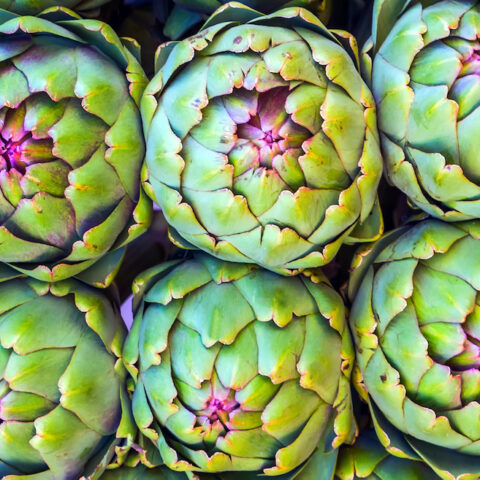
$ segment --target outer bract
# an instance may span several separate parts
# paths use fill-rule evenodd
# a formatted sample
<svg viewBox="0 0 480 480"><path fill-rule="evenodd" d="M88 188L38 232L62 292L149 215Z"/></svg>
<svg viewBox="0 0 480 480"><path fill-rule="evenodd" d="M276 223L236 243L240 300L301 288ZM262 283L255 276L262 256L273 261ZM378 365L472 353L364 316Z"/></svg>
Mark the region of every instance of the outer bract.
<svg viewBox="0 0 480 480"><path fill-rule="evenodd" d="M398 457L389 454L379 442L374 431L370 430L362 433L353 446L344 445L341 448L335 474L335 480L358 480L362 479L373 480L439 480L438 476L422 462Z"/></svg>
<svg viewBox="0 0 480 480"><path fill-rule="evenodd" d="M18 16L0 9L0 260L23 272L45 281L57 281L84 271L98 260L104 259L96 268L110 272L122 257L121 247L144 231L150 222L151 207L140 187L140 178L144 152L140 114L136 105L147 81L137 61L108 25L94 20L81 20L71 12L58 8L45 12L38 17ZM99 283L110 282L101 271ZM88 281L96 276L91 274L85 277Z"/></svg>
<svg viewBox="0 0 480 480"><path fill-rule="evenodd" d="M0 475L2 479L49 480L70 480L95 474L98 466L108 462L117 443L116 436L122 418L122 403L127 401L124 390L125 370L119 359L125 334L125 328L115 305L100 291L74 280L48 284L32 279L9 279L0 284Z"/></svg>
<svg viewBox="0 0 480 480"><path fill-rule="evenodd" d="M70 8L83 13L92 11L98 7L108 2L110 0L0 0L0 8L22 15L35 15L50 7L57 6L62 6Z"/></svg>
<svg viewBox="0 0 480 480"><path fill-rule="evenodd" d="M480 117L479 45L478 38L480 31L480 6L473 0L446 0L424 8L421 3L395 0L377 0L374 24L375 55L373 61L372 90L377 101L379 125L386 164L386 173L391 182L405 193L412 203L432 216L448 221L466 220L480 217L480 165L478 161ZM410 3L410 7L395 21L395 14Z"/></svg>
<svg viewBox="0 0 480 480"><path fill-rule="evenodd" d="M226 0L174 0L175 5L167 21L164 31L167 37L174 39L180 38L189 29L194 25L203 20L203 15L210 15L217 9L229 2ZM286 7L298 6L310 9L314 13L324 22L328 20L332 6L332 0L242 0L242 4L267 14Z"/></svg>
<svg viewBox="0 0 480 480"><path fill-rule="evenodd" d="M232 3L218 10L199 34L184 41L165 44L159 51L157 61L158 72L147 88L141 103L147 145L147 164L149 171L149 193L160 205L171 227L174 240L187 248L200 248L223 260L251 263L285 274L325 264L332 260L342 243L375 239L382 227L381 215L375 203L377 187L382 171L373 98L358 72L355 63L336 38L309 11L299 8L284 9L268 17L239 4ZM345 33L345 41L355 42Z"/></svg>
<svg viewBox="0 0 480 480"><path fill-rule="evenodd" d="M196 478L192 472L239 472L235 478L252 479L261 474L294 478L313 454L318 470L333 473L337 446L353 439L355 433L349 379L353 361L351 340L345 322L345 309L341 298L326 281L315 283L305 277L286 278L253 266L221 262L205 255L199 255L193 260L170 262L148 270L136 279L134 303L135 320L124 349L125 361L136 382L133 400L133 411L139 430L156 444L166 465L175 470L188 472L190 478Z"/></svg>
<svg viewBox="0 0 480 480"><path fill-rule="evenodd" d="M100 478L102 480L188 480L187 476L183 473L173 471L165 467L152 468L148 468L142 465L139 465L135 467L123 467L119 469L111 470L106 471Z"/></svg>
<svg viewBox="0 0 480 480"><path fill-rule="evenodd" d="M378 436L391 453L415 459L421 459L431 466L442 479L475 480L480 474L480 222L451 224L429 220L393 232L368 250L360 253L355 262L356 268L351 277L350 294L355 297L350 318L356 344L357 360L363 379L360 383L360 390L369 400Z"/></svg>

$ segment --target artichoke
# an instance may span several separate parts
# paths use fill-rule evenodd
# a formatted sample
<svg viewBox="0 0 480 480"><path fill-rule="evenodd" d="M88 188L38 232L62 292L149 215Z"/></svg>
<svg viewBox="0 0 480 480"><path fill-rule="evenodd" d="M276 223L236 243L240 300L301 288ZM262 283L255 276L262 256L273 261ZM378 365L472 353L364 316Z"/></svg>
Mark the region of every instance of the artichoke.
<svg viewBox="0 0 480 480"><path fill-rule="evenodd" d="M82 20L71 12L59 8L46 11L37 17L19 16L0 9L0 261L43 281L57 281L78 274L102 259L95 267L103 275L105 269L113 269L122 255L122 246L143 232L150 222L151 204L141 189L141 171L144 158L144 146L138 102L146 82L144 74L134 55L135 45L124 46L109 26L97 20ZM91 270L84 277L91 279L97 278ZM98 283L112 281L102 276Z"/></svg>
<svg viewBox="0 0 480 480"><path fill-rule="evenodd" d="M2 272L0 289L0 477L8 479L44 479L69 480L96 473L99 466L107 463L119 441L116 436L128 423L121 423L122 416L128 422L128 408L122 409L127 403L125 388L125 369L119 359L126 331L115 303L98 290L72 279L50 284L33 279L9 277ZM129 426L126 431L135 432Z"/></svg>
<svg viewBox="0 0 480 480"><path fill-rule="evenodd" d="M373 36L374 43L372 81L372 90L377 102L379 127L388 179L408 196L411 203L434 217L447 221L456 221L480 218L480 165L477 158L480 142L478 131L480 127L480 90L478 80L478 64L480 21L480 6L473 0L453 0L421 2L398 0L376 0Z"/></svg>
<svg viewBox="0 0 480 480"><path fill-rule="evenodd" d="M334 479L337 480L358 480L362 479L373 480L437 480L440 478L422 462L396 457L388 453L379 442L373 430L367 430L360 435L353 446L342 446L340 451Z"/></svg>
<svg viewBox="0 0 480 480"><path fill-rule="evenodd" d="M145 90L141 106L147 145L146 158L149 174L147 185L149 195L160 205L171 228L171 238L185 248L200 248L223 260L257 264L274 271L286 274L329 263L343 243L370 240L377 237L383 226L376 200L376 193L382 170L374 102L352 59L336 37L309 11L299 8L283 9L267 17L234 2L218 10L199 34L180 42L166 43L157 53L157 73ZM355 42L347 34L341 40Z"/></svg>
<svg viewBox="0 0 480 480"><path fill-rule="evenodd" d="M204 15L210 15L217 9L228 2L228 0L174 0L175 6L167 20L164 30L166 36L175 40L179 38L194 25L203 20ZM265 13L271 13L282 8L297 6L307 8L319 16L322 21L326 22L329 18L332 6L332 0L242 0L242 4Z"/></svg>
<svg viewBox="0 0 480 480"><path fill-rule="evenodd" d="M195 475L191 472L242 472L219 478L255 479L257 474L280 475L286 480L295 477L311 456L317 471L333 472L336 455L335 447L353 440L355 432L349 381L353 360L353 349L345 320L345 308L341 298L325 279L316 278L317 284L305 277L283 277L251 265L222 262L200 253L193 260L171 261L146 271L134 283L134 323L125 344L124 361L136 383L132 401L134 417L141 432L156 444L163 460L169 468Z"/></svg>
<svg viewBox="0 0 480 480"><path fill-rule="evenodd" d="M426 462L442 479L474 480L480 477L480 221L447 223L432 219L396 230L357 256L349 288L354 299L350 319L356 345L357 361L361 376L355 375L359 390L368 401L380 440L391 453Z"/></svg>
<svg viewBox="0 0 480 480"><path fill-rule="evenodd" d="M0 8L22 15L35 15L50 7L57 6L62 6L70 8L83 13L90 12L111 0L0 0Z"/></svg>

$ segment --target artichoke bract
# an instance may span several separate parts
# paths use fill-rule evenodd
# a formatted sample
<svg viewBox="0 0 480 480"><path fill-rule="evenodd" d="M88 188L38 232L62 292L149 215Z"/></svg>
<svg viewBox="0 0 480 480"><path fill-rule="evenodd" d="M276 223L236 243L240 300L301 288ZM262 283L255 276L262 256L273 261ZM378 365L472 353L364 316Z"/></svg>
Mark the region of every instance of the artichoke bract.
<svg viewBox="0 0 480 480"><path fill-rule="evenodd" d="M71 280L50 284L33 279L14 278L0 282L0 477L6 479L45 479L68 480L94 474L100 464L107 463L118 443L116 434L125 415L123 404L128 410L125 387L125 368L119 359L126 331L115 304L100 291L75 280Z"/></svg>
<svg viewBox="0 0 480 480"><path fill-rule="evenodd" d="M201 253L193 260L172 261L146 271L134 283L134 323L125 344L124 361L136 384L132 402L134 416L141 433L156 443L164 463L173 470L188 472L244 472L235 478L249 479L261 474L293 478L311 457L320 471L333 473L338 445L353 440L356 428L353 418L349 380L353 361L353 348L345 320L345 308L341 298L325 279L314 283L306 277L284 277L251 265L222 262Z"/></svg>
<svg viewBox="0 0 480 480"><path fill-rule="evenodd" d="M479 478L480 472L480 297L480 223L474 221L451 224L432 219L396 230L368 249L359 253L351 279L350 294L354 299L350 319L356 345L357 361L361 376L355 375L359 391L368 400L380 440L392 454L426 461L442 479L472 480Z"/></svg>
<svg viewBox="0 0 480 480"><path fill-rule="evenodd" d="M166 22L164 30L166 36L175 40L183 36L186 31L204 19L204 15L209 15L229 1L225 0L174 0L175 5ZM260 11L267 14L286 7L297 6L307 8L316 14L324 22L328 20L332 6L332 0L242 0L242 4Z"/></svg>
<svg viewBox="0 0 480 480"><path fill-rule="evenodd" d="M376 199L377 187L382 171L373 97L360 76L355 63L336 37L309 11L299 8L283 9L267 17L235 2L218 9L199 34L180 42L166 43L157 52L157 74L146 88L141 105L147 147L148 193L160 205L171 228L170 235L176 243L186 248L199 248L223 260L258 264L279 273L287 274L329 263L343 243L370 240L377 237L383 226ZM345 41L354 43L354 39L345 34Z"/></svg>
<svg viewBox="0 0 480 480"><path fill-rule="evenodd" d="M122 254L122 246L143 232L150 222L151 206L147 196L141 191L141 171L144 159L144 146L138 102L146 82L145 76L134 55L127 49L109 26L97 20L81 20L73 12L58 8L46 11L38 17L18 16L0 9L0 261L43 281L57 281L78 274L102 259L100 265L117 263Z"/></svg>
<svg viewBox="0 0 480 480"><path fill-rule="evenodd" d="M480 8L477 1L441 1L425 7L419 2L396 0L377 0L374 21L374 53L372 79L372 90L377 102L379 127L388 179L407 195L412 204L433 216L446 221L468 220L480 217L480 165L478 161L480 117L480 93L478 75Z"/></svg>
<svg viewBox="0 0 480 480"><path fill-rule="evenodd" d="M59 6L70 8L83 13L90 12L111 0L0 0L0 8L22 15L35 15L50 7Z"/></svg>
<svg viewBox="0 0 480 480"><path fill-rule="evenodd" d="M342 446L340 451L334 479L337 480L358 480L362 479L373 480L439 480L438 476L422 462L409 459L401 458L389 454L376 438L375 432L370 430L361 433L353 446Z"/></svg>
<svg viewBox="0 0 480 480"><path fill-rule="evenodd" d="M123 467L119 469L107 470L100 478L100 480L188 480L187 476L183 473L175 472L165 467L152 468L148 468L143 465L138 465L134 467Z"/></svg>

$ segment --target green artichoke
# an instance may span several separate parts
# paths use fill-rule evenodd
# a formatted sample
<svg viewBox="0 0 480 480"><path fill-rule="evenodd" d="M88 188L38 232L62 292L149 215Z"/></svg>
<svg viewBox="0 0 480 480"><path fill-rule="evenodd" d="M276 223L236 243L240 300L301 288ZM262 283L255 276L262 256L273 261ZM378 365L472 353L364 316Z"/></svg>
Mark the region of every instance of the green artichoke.
<svg viewBox="0 0 480 480"><path fill-rule="evenodd" d="M203 20L205 15L209 15L229 1L227 0L174 0L175 6L167 20L164 30L166 36L175 40L179 38L192 27ZM243 0L241 4L265 13L272 13L279 9L293 6L307 8L317 15L324 22L328 21L332 6L332 0Z"/></svg>
<svg viewBox="0 0 480 480"><path fill-rule="evenodd" d="M367 430L360 435L353 446L349 446L345 445L341 447L335 474L335 480L358 480L362 479L373 480L437 480L440 478L422 462L397 457L388 453L379 442L373 430Z"/></svg>
<svg viewBox="0 0 480 480"><path fill-rule="evenodd" d="M157 73L145 91L141 106L147 145L146 159L149 172L148 193L161 207L171 227L171 238L185 248L200 248L223 260L257 264L274 271L286 274L329 263L343 243L370 240L377 237L384 226L375 198L382 170L374 102L352 59L336 37L309 11L299 8L288 8L266 17L236 2L217 10L200 34L182 41L164 44L157 54ZM347 34L340 39L355 43Z"/></svg>
<svg viewBox="0 0 480 480"><path fill-rule="evenodd" d="M18 16L0 9L0 261L43 281L56 281L78 274L102 259L96 266L102 275L117 264L122 254L122 246L142 233L150 222L151 204L141 189L141 171L144 158L144 146L138 102L146 82L142 69L129 48L135 53L135 44L124 45L109 26L97 20L81 20L71 12L58 8L44 12L37 17ZM84 277L90 279L97 277L91 270ZM99 283L112 281L102 276Z"/></svg>
<svg viewBox="0 0 480 480"><path fill-rule="evenodd" d="M9 278L2 270L0 290L0 476L5 479L70 480L96 473L99 465L107 463L119 441L116 437L116 431L135 432L128 424L128 408L125 388L125 368L119 359L126 331L115 304L101 292L76 280L71 280L50 284L33 279Z"/></svg>
<svg viewBox="0 0 480 480"><path fill-rule="evenodd" d="M365 251L360 252L355 262L350 284L350 294L354 299L350 319L356 345L357 361L362 377L356 379L360 391L370 403L370 408L380 440L391 453L426 462L442 479L475 480L480 476L480 221L451 224L432 219L396 230Z"/></svg>
<svg viewBox="0 0 480 480"><path fill-rule="evenodd" d="M241 472L222 478L253 479L259 474L281 475L284 480L294 478L311 456L318 471L333 473L337 446L352 441L355 433L349 381L353 360L353 349L345 320L345 308L341 298L326 280L318 278L316 283L305 277L283 277L251 265L222 262L201 253L192 260L172 261L146 271L134 283L134 323L125 344L124 360L136 384L133 396L133 413L140 431L155 443L165 464L172 469L187 472L190 478L196 478L192 472Z"/></svg>
<svg viewBox="0 0 480 480"><path fill-rule="evenodd" d="M22 15L35 15L50 7L57 6L62 6L70 8L83 13L91 11L104 4L109 2L111 0L0 0L0 8Z"/></svg>
<svg viewBox="0 0 480 480"><path fill-rule="evenodd" d="M469 220L480 217L480 164L477 157L480 146L478 131L480 127L480 88L478 72L480 21L480 6L473 0L453 0L421 2L398 0L377 0L375 6L373 39L374 47L372 90L377 102L379 127L388 179L408 196L411 203L434 217L447 221Z"/></svg>

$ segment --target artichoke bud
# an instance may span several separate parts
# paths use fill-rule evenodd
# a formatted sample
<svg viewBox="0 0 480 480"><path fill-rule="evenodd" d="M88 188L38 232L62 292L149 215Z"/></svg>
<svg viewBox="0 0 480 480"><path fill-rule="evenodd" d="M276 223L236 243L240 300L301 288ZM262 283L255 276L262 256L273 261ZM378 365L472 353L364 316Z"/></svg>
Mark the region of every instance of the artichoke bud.
<svg viewBox="0 0 480 480"><path fill-rule="evenodd" d="M273 475L298 472L316 454L325 456L321 468L330 468L329 462L335 459L335 448L345 442L351 442L355 435L349 380L353 361L351 342L345 320L345 309L341 298L325 280L315 283L303 276L288 278L252 266L222 262L199 253L194 259L155 266L136 279L135 321L125 345L124 358L127 368L137 378L133 399L133 413L141 432L155 442L165 463L174 470L212 473L234 471Z"/></svg>

